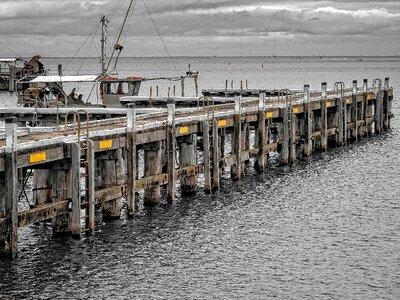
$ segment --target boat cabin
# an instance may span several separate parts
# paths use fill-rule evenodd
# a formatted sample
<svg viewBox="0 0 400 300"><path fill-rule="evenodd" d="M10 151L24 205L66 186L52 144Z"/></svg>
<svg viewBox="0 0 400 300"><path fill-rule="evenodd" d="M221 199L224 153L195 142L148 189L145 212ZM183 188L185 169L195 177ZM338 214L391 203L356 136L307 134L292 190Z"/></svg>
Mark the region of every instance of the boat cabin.
<svg viewBox="0 0 400 300"><path fill-rule="evenodd" d="M111 107L120 107L120 97L125 96L137 96L139 92L140 86L144 78L136 76L132 76L125 78L120 78L107 76L100 79L100 93L103 101L102 102L104 106Z"/></svg>
<svg viewBox="0 0 400 300"><path fill-rule="evenodd" d="M18 104L25 107L30 107L34 106L43 107L53 107L58 106L71 107L76 106L99 105L105 107L121 107L120 101L120 97L125 96L133 96L138 95L141 83L144 79L141 77L134 77L120 78L108 76L104 77L96 75L57 75L53 76L39 76L28 82L30 86L26 87L26 82L22 81L18 83L24 88L19 91L18 96ZM77 94L76 87L83 83L89 83L99 91L92 93L89 88L88 95ZM96 99L90 101L89 96Z"/></svg>

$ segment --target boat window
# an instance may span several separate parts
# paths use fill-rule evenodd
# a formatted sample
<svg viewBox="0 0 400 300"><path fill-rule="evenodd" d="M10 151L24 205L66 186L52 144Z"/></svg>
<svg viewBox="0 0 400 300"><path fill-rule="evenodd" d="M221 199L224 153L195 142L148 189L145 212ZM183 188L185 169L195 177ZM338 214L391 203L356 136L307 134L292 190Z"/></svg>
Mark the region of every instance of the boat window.
<svg viewBox="0 0 400 300"><path fill-rule="evenodd" d="M105 88L104 90L105 94L116 94L120 95L127 94L129 91L129 86L127 82L108 82L106 83L105 84Z"/></svg>

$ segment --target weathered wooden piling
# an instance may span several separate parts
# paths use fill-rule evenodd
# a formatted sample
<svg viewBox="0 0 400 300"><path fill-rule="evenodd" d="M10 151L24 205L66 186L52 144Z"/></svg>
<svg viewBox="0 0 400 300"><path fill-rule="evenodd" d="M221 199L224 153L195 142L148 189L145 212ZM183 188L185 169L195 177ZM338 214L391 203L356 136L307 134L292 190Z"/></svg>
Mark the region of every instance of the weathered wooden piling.
<svg viewBox="0 0 400 300"><path fill-rule="evenodd" d="M328 146L328 132L327 134L328 126L328 118L327 103L326 98L327 100L327 84L328 83L324 82L321 85L321 134L321 150L326 151Z"/></svg>
<svg viewBox="0 0 400 300"><path fill-rule="evenodd" d="M265 153L264 146L266 143L266 133L265 112L264 108L265 104L265 94L263 93L259 95L258 113L257 118L257 122L255 140L255 147L259 149L255 161L255 170L261 173L265 171Z"/></svg>
<svg viewBox="0 0 400 300"><path fill-rule="evenodd" d="M7 134L4 161L4 176L0 183L3 187L3 191L0 195L1 202L0 203L0 218L3 220L0 223L0 256L12 258L17 255L18 236L17 232L18 228L18 222L17 183L18 160L17 153L17 119L13 117L6 120L5 125Z"/></svg>
<svg viewBox="0 0 400 300"><path fill-rule="evenodd" d="M84 135L73 133L41 132L41 137L49 135L41 141L34 133L26 134L17 145L17 119L10 119L6 121L7 135L6 141L0 139L0 252L2 256L14 257L17 253L17 227L52 220L53 235L71 235L78 238L87 232L93 232L95 228L95 203L102 206L103 220L121 217L121 197L126 196L128 217L133 217L139 200L145 205L155 205L161 202L161 186L166 186L166 202L174 202L176 195L176 181L180 182L181 194L191 194L197 191L198 175L204 173L204 192L221 189L221 178L225 169L230 169L232 180L240 180L244 175L245 169L254 157L254 167L259 173L267 171L270 152L279 152L278 160L283 164L293 163L297 158L297 149L303 148L303 156L311 156L314 150L326 150L331 146L344 145L365 135L378 134L389 130L392 116L393 91L387 77L384 84L376 79L371 89L365 79L362 90L358 89L356 80L351 88L345 89L342 82L336 83L333 90L328 91L326 82L321 84L321 92L312 92L306 84L302 95L293 94L287 90L279 92L288 98L277 97L266 99L265 94L259 92L256 98L247 99L237 95L234 103L217 104L209 98L193 110L176 110L173 100L168 102L167 114L163 112L136 117L135 107L127 107L127 118L114 122L97 123ZM17 187L22 191L29 188L34 201L28 209L18 203ZM26 184L32 169L35 177L30 184ZM17 175L21 173L19 185ZM137 192L143 190L143 197Z"/></svg>
<svg viewBox="0 0 400 300"><path fill-rule="evenodd" d="M241 159L242 147L242 136L241 113L241 98L237 97L235 101L234 121L234 125L232 141L232 154L235 155L235 161L231 168L231 178L234 180L239 180L242 175L242 163Z"/></svg>

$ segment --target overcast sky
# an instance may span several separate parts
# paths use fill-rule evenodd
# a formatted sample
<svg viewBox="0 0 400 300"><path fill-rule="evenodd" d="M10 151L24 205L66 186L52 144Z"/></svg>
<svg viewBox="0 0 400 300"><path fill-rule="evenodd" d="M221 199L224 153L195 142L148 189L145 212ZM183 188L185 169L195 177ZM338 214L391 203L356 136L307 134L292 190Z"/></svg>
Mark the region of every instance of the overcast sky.
<svg viewBox="0 0 400 300"><path fill-rule="evenodd" d="M333 1L227 0L145 0L145 1L172 56L191 55L299 55L400 55L400 1L337 0ZM44 56L73 56L98 23L102 15L108 15L119 2L123 7L115 14L111 13L109 27L109 45L113 39L130 0L0 0L0 56L14 56L5 46L22 56L29 56L37 54ZM142 0L134 1L135 7L122 42L124 56L163 56L168 55L159 39L145 8ZM97 56L100 39L99 34L92 40L98 45L88 47L92 39L79 51L79 56Z"/></svg>

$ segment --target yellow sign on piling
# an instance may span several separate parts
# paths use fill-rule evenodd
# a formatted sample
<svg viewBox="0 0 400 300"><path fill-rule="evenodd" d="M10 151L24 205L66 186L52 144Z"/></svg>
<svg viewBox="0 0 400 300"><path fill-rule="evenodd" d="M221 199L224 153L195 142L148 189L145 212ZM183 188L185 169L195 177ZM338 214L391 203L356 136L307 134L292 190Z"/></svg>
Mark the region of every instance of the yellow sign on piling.
<svg viewBox="0 0 400 300"><path fill-rule="evenodd" d="M39 152L31 154L30 153L29 159L30 163L34 163L41 162L46 160L46 152L42 151L44 152Z"/></svg>
<svg viewBox="0 0 400 300"><path fill-rule="evenodd" d="M326 103L326 107L331 107L332 105L331 101L327 101Z"/></svg>
<svg viewBox="0 0 400 300"><path fill-rule="evenodd" d="M294 107L293 109L293 113L298 113L299 112L299 108L298 107Z"/></svg>
<svg viewBox="0 0 400 300"><path fill-rule="evenodd" d="M179 133L182 134L187 134L189 131L189 127L188 126L184 126L179 128Z"/></svg>
<svg viewBox="0 0 400 300"><path fill-rule="evenodd" d="M112 140L102 140L104 141L100 141L99 144L99 148L101 149L105 149L112 148L113 142Z"/></svg>
<svg viewBox="0 0 400 300"><path fill-rule="evenodd" d="M371 100L375 98L373 94L368 94L367 96L367 100Z"/></svg>
<svg viewBox="0 0 400 300"><path fill-rule="evenodd" d="M265 118L270 119L273 117L273 112L266 112L265 117Z"/></svg>
<svg viewBox="0 0 400 300"><path fill-rule="evenodd" d="M218 120L218 124L217 122L218 126L218 127L222 127L226 126L227 123L226 120Z"/></svg>

